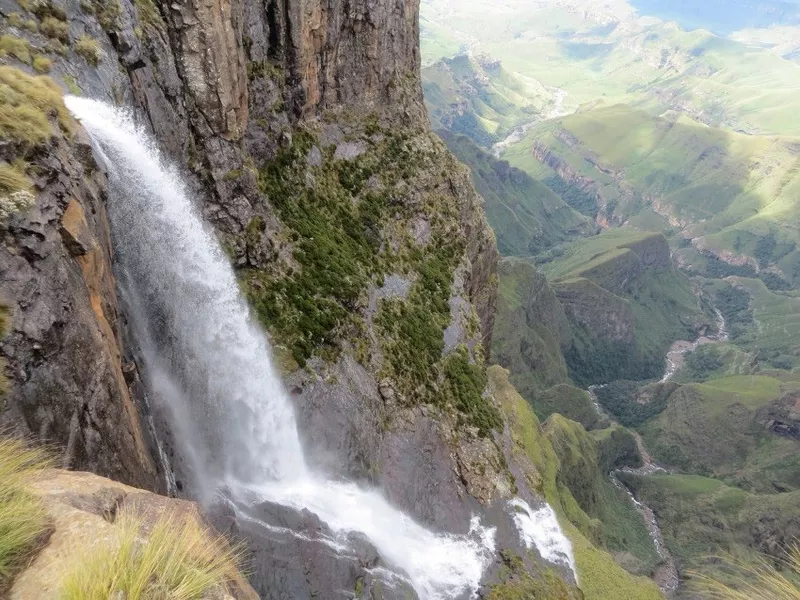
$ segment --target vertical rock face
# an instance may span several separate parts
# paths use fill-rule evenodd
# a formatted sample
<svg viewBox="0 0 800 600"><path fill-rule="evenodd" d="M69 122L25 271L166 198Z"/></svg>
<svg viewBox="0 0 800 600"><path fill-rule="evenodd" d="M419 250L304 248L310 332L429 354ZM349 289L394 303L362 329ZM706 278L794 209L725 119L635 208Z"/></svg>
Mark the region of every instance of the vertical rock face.
<svg viewBox="0 0 800 600"><path fill-rule="evenodd" d="M302 91L301 106L303 113L350 104L390 104L401 100L402 89L410 84L420 100L419 67L420 62L418 17L419 1L337 0L332 2L320 0L286 0L285 5L290 47L288 51Z"/></svg>
<svg viewBox="0 0 800 600"><path fill-rule="evenodd" d="M189 98L194 101L198 113L202 118L210 134L216 134L230 140L239 139L245 130L248 117L248 94L245 55L242 43L242 1L218 0L186 0L170 3L168 12L173 32L181 72Z"/></svg>
<svg viewBox="0 0 800 600"><path fill-rule="evenodd" d="M146 431L141 426L140 412L143 406L137 403L128 386L138 378L135 366L124 359L119 324L119 311L111 262L111 242L105 208L106 180L92 158L88 139L81 137L71 141L59 134L34 164L38 170L36 205L23 214L13 215L0 232L4 239L0 251L0 298L9 311L9 327L1 349L8 362L9 392L3 403L2 423L20 433L63 448L63 466L102 473L118 480L153 489L160 489L158 471L149 454Z"/></svg>

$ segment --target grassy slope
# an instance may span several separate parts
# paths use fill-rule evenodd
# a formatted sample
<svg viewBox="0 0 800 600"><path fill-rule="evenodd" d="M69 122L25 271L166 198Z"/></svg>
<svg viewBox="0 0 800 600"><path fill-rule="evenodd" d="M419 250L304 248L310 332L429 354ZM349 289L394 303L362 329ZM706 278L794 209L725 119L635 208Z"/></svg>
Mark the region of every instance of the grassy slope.
<svg viewBox="0 0 800 600"><path fill-rule="evenodd" d="M425 99L431 121L435 129L441 129L446 123L454 132L468 135L481 145L488 146L504 137L518 124L530 121L545 111L552 102L552 93L536 81L509 72L499 65L463 54L426 66L423 72ZM467 106L469 110L453 110L453 106Z"/></svg>
<svg viewBox="0 0 800 600"><path fill-rule="evenodd" d="M750 304L755 322L755 326L747 337L736 342L748 351L759 351L766 354L780 353L791 357L796 366L800 355L800 299L795 291L786 294L770 292L761 280L741 278L732 279L736 285L747 291L750 296Z"/></svg>
<svg viewBox="0 0 800 600"><path fill-rule="evenodd" d="M508 381L508 372L496 365L488 370L491 391L501 405L510 427L515 456L531 467L526 473L533 488L554 507L566 532L573 543L582 590L587 600L609 600L614 597L629 600L654 600L662 597L656 586L650 580L632 576L619 566L608 552L594 545L587 536L591 532L592 521L578 505L571 493L559 479L559 460L539 421L527 403ZM618 508L624 508L624 503L620 502Z"/></svg>
<svg viewBox="0 0 800 600"><path fill-rule="evenodd" d="M576 10L550 3L516 0L489 7L479 0L463 0L456 9L437 14L434 3L423 5L423 37L437 38L442 43L469 45L502 60L506 69L563 88L570 94L565 108L572 109L601 98L610 103L622 101L643 106L656 115L671 107L681 107L715 125L758 132L800 134L800 115L797 92L800 87L800 65L763 49L716 37L706 31L683 32L673 24L651 19L638 19L626 1L618 0L600 6L587 0L577 3ZM607 26L614 17L623 21L618 27ZM440 55L433 51L430 58Z"/></svg>
<svg viewBox="0 0 800 600"><path fill-rule="evenodd" d="M592 337L589 333L577 325L573 326L574 338L574 361L570 363L572 376L584 383L619 378L645 379L657 376L663 367L663 355L675 339L686 339L692 336L692 324L703 318L687 277L672 268L644 268L644 272L636 272L639 257L647 253L669 252L659 234L639 232L631 229L612 229L596 237L583 239L553 253L560 256L542 267L548 278L561 285L569 285L570 291L586 297L583 303L589 306L599 301L592 285L577 286L581 277L590 279L608 293L614 294L628 302L631 310L636 341L635 348L622 348L615 358L613 350ZM595 364L590 380L584 377L588 364ZM621 361L626 364L610 364L609 361Z"/></svg>
<svg viewBox="0 0 800 600"><path fill-rule="evenodd" d="M484 207L490 224L496 233L498 248L503 255L514 256L528 256L536 254L556 244L591 231L595 228L587 218L576 212L549 188L521 171L509 168L507 163L497 160L490 154L482 150L466 136L452 134L446 131L440 131L440 135L457 158L470 167L474 185L485 201Z"/></svg>
<svg viewBox="0 0 800 600"><path fill-rule="evenodd" d="M735 376L712 380L705 383L682 385L668 399L667 408L659 415L644 425L641 430L645 443L656 460L667 466L678 468L687 472L720 477L732 484L755 490L800 489L800 443L771 433L756 421L757 411L766 406L786 392L800 389L800 376L776 372L775 376L759 375Z"/></svg>
<svg viewBox="0 0 800 600"><path fill-rule="evenodd" d="M534 140L544 144L579 173L595 182L597 191L613 208L617 222L632 220L640 226L661 219L664 228L670 225L652 212L654 207L677 224L689 225L684 234L699 239L700 247L742 254L782 266L786 278L795 279L797 229L800 222L795 205L800 189L800 159L797 155L800 139L742 135L699 125L684 118L674 119L659 118L623 105L603 106L541 125L531 130L528 137L504 155L511 164L536 176L545 177L553 172L533 158L529 150ZM774 246L765 255L762 238L772 235L775 239ZM569 145L557 135L563 130L580 142ZM593 163L601 164L607 173L600 171Z"/></svg>
<svg viewBox="0 0 800 600"><path fill-rule="evenodd" d="M754 494L735 487L730 487L715 479L693 475L658 475L647 477L626 476L626 481L646 503L654 509L658 518L669 550L678 560L682 568L690 568L725 578L720 562L710 557L721 552L728 552L748 562L754 559L755 551L768 552L777 555L800 535L800 491L777 494ZM684 597L703 597L688 594Z"/></svg>

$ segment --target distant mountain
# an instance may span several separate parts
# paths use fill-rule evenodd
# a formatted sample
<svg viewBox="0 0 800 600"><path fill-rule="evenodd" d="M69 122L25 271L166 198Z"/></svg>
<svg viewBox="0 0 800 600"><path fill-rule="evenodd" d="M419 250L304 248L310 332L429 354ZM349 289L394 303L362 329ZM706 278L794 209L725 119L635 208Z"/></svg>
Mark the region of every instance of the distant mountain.
<svg viewBox="0 0 800 600"><path fill-rule="evenodd" d="M631 4L643 14L655 16L667 20L677 21L684 29L707 29L721 35L726 35L742 29L765 28L777 25L800 25L800 3L795 0L631 0Z"/></svg>

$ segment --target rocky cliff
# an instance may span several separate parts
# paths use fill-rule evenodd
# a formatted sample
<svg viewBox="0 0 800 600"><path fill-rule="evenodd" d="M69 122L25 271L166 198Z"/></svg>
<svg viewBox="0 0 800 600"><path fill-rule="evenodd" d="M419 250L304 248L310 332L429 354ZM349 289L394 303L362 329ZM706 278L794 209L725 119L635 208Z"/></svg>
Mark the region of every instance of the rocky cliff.
<svg viewBox="0 0 800 600"><path fill-rule="evenodd" d="M125 298L114 278L113 237L105 213L108 191L100 162L81 126L70 119L59 97L61 90L130 106L137 119L154 133L166 157L178 165L231 258L255 314L269 332L297 411L310 462L332 474L380 486L395 505L437 530L466 533L471 515L509 497L516 490L494 432L503 428L499 410L484 388L495 308L497 249L468 173L428 129L419 78L417 2L326 3L294 0L207 2L2 0L2 60L9 78L30 80L28 92L3 79L0 97L4 117L27 92L34 104L43 85L54 99L40 110L48 131L32 143L22 134L0 148L1 167L18 171L21 184L2 193L29 192L32 206L22 206L1 225L5 241L0 258L0 292L11 319L2 347L11 388L1 412L4 424L56 447L66 466L89 470L148 489L164 491L167 472L174 468L180 495L190 495L163 404L141 369L137 341L127 327ZM330 584L326 565L292 556L283 583L302 594ZM361 571L346 570L337 584L355 589ZM269 598L274 581L264 579L258 591Z"/></svg>
<svg viewBox="0 0 800 600"><path fill-rule="evenodd" d="M442 356L464 345L489 344L494 302L494 242L466 173L426 131L419 79L418 10L416 3L332 5L316 2L185 2L166 4L149 2L9 2L2 5L4 39L27 49L25 55L4 50L5 61L30 72L31 56L46 58L48 74L68 91L129 104L147 122L171 157L185 167L209 220L214 224L235 262L250 282L253 301L264 300L254 279L274 285L312 267L300 264L295 254L309 232L280 209L291 189L271 187L267 172L309 139L302 177L317 177L315 193L387 197L392 207L375 216L373 245L400 244L407 231L421 249L448 234L461 241L449 248L444 274L450 280L437 326L449 335ZM118 305L111 266L112 248L103 206L105 187L88 142L78 128L75 138L55 137L39 145L32 165L45 174L36 179L37 207L11 220L2 292L12 314L12 327L4 345L13 387L3 419L65 448L67 464L94 470L134 483L157 489L156 446L147 440L145 395L124 332L124 308ZM278 345L295 350L289 369L313 357L323 344L305 331L289 331L265 317ZM369 298L379 288L364 277L349 299L332 298L340 307L371 326ZM427 159L378 183L374 174L404 157L423 158ZM331 328L325 338L340 350L355 333ZM437 231L430 221L444 200L453 219ZM365 369L373 379L392 370L375 360ZM325 176L335 178L335 191L325 187ZM482 333L472 330L473 313ZM418 277L405 266L409 282ZM378 384L368 386L378 399Z"/></svg>

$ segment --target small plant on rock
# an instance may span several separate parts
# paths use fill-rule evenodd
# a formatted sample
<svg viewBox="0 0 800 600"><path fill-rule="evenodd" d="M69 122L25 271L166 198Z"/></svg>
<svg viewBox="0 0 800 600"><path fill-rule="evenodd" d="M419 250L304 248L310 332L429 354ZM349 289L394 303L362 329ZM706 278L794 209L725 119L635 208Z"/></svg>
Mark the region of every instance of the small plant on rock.
<svg viewBox="0 0 800 600"><path fill-rule="evenodd" d="M97 41L91 37L83 35L79 38L75 44L75 51L85 59L90 64L94 66L98 65L102 56L102 52Z"/></svg>

